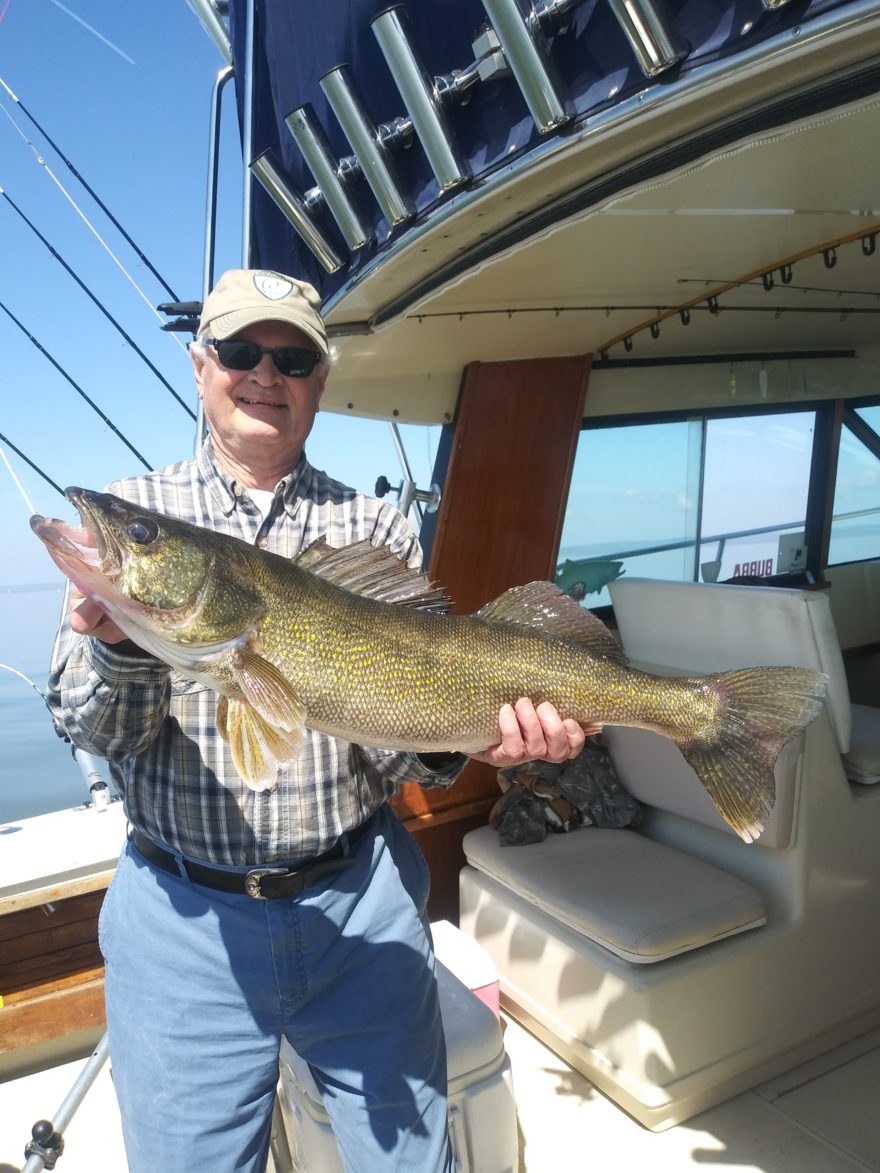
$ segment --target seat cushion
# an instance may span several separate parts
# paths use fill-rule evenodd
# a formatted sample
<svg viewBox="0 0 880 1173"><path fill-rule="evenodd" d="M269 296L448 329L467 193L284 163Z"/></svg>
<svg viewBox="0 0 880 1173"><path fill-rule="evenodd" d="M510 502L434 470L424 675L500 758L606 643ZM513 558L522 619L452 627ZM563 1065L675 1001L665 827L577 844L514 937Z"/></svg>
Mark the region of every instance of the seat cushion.
<svg viewBox="0 0 880 1173"><path fill-rule="evenodd" d="M844 769L849 780L864 784L873 784L880 781L880 709L859 704L852 704L852 730L849 750L843 757Z"/></svg>
<svg viewBox="0 0 880 1173"><path fill-rule="evenodd" d="M629 830L608 830L588 826L565 835L552 835L539 844L502 847L493 828L483 827L466 834L463 845L468 862L563 924L628 961L638 963L657 962L766 923L766 908L761 894L741 880L703 861Z"/></svg>

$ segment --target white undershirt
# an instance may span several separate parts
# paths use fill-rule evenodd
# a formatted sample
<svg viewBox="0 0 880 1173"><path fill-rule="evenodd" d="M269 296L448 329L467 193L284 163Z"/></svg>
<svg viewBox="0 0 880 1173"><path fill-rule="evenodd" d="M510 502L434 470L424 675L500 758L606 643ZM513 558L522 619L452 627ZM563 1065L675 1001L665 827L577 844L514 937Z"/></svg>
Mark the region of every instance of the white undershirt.
<svg viewBox="0 0 880 1173"><path fill-rule="evenodd" d="M274 492L270 490L264 490L249 487L245 490L260 512L263 519L266 517L271 507L274 496Z"/></svg>

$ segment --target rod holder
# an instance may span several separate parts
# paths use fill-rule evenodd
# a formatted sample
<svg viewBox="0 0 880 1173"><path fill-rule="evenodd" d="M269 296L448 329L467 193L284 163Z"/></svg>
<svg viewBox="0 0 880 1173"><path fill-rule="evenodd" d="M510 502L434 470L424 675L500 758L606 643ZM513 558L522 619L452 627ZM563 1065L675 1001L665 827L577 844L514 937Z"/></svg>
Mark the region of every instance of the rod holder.
<svg viewBox="0 0 880 1173"><path fill-rule="evenodd" d="M349 197L343 178L344 170L334 157L323 129L308 108L302 106L286 116L285 122L316 181L326 205L339 227L346 242L352 250L362 248L370 240L370 232L361 219L357 209Z"/></svg>
<svg viewBox="0 0 880 1173"><path fill-rule="evenodd" d="M535 124L540 132L546 134L569 121L572 116L566 111L559 94L559 87L553 75L542 31L537 23L530 29L520 12L515 0L481 0L501 44L507 62L519 86Z"/></svg>
<svg viewBox="0 0 880 1173"><path fill-rule="evenodd" d="M646 77L652 78L671 68L688 55L689 47L666 8L663 0L609 0L610 7L636 56L640 67Z"/></svg>
<svg viewBox="0 0 880 1173"><path fill-rule="evenodd" d="M414 216L414 206L401 190L395 168L377 128L367 112L363 102L345 66L340 66L326 73L320 80L320 86L352 147L362 173L389 224L394 226Z"/></svg>
<svg viewBox="0 0 880 1173"><path fill-rule="evenodd" d="M330 244L313 221L304 201L291 189L276 163L271 150L266 150L252 161L249 169L288 220L294 229L328 274L336 272L342 267L342 262Z"/></svg>
<svg viewBox="0 0 880 1173"><path fill-rule="evenodd" d="M445 117L441 98L432 79L416 53L408 28L408 16L401 5L386 10L373 19L371 25L394 81L401 94L409 117L442 192L448 191L470 180L470 171L459 151Z"/></svg>

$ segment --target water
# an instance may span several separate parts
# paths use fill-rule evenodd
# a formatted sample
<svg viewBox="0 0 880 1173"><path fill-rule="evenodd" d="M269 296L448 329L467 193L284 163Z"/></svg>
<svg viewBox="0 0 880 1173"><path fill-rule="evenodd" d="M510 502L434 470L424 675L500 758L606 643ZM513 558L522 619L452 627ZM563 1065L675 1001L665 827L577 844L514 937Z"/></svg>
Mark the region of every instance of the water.
<svg viewBox="0 0 880 1173"><path fill-rule="evenodd" d="M85 781L68 745L56 735L43 700L24 680L5 670L0 670L0 824L77 805L89 797ZM62 605L63 589L59 583L33 588L0 589L0 660L28 677L41 689L45 689L53 641Z"/></svg>

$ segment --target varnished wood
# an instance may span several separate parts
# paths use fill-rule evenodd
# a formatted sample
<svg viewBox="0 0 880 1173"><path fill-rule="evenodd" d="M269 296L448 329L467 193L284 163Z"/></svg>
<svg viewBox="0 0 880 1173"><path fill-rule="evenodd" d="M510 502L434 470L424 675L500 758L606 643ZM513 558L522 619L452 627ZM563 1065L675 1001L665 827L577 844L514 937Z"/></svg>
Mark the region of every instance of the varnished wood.
<svg viewBox="0 0 880 1173"><path fill-rule="evenodd" d="M582 420L591 356L577 356L494 363L474 363L466 370L455 423L455 434L429 567L429 576L447 590L457 613L471 613L512 586L553 577L572 468ZM460 841L468 829L483 824L499 792L496 771L483 763L471 762L451 790L428 790L405 784L393 806L415 834L429 859L432 875L431 917L458 920L458 873L464 862ZM443 812L443 828L425 822L426 816Z"/></svg>

